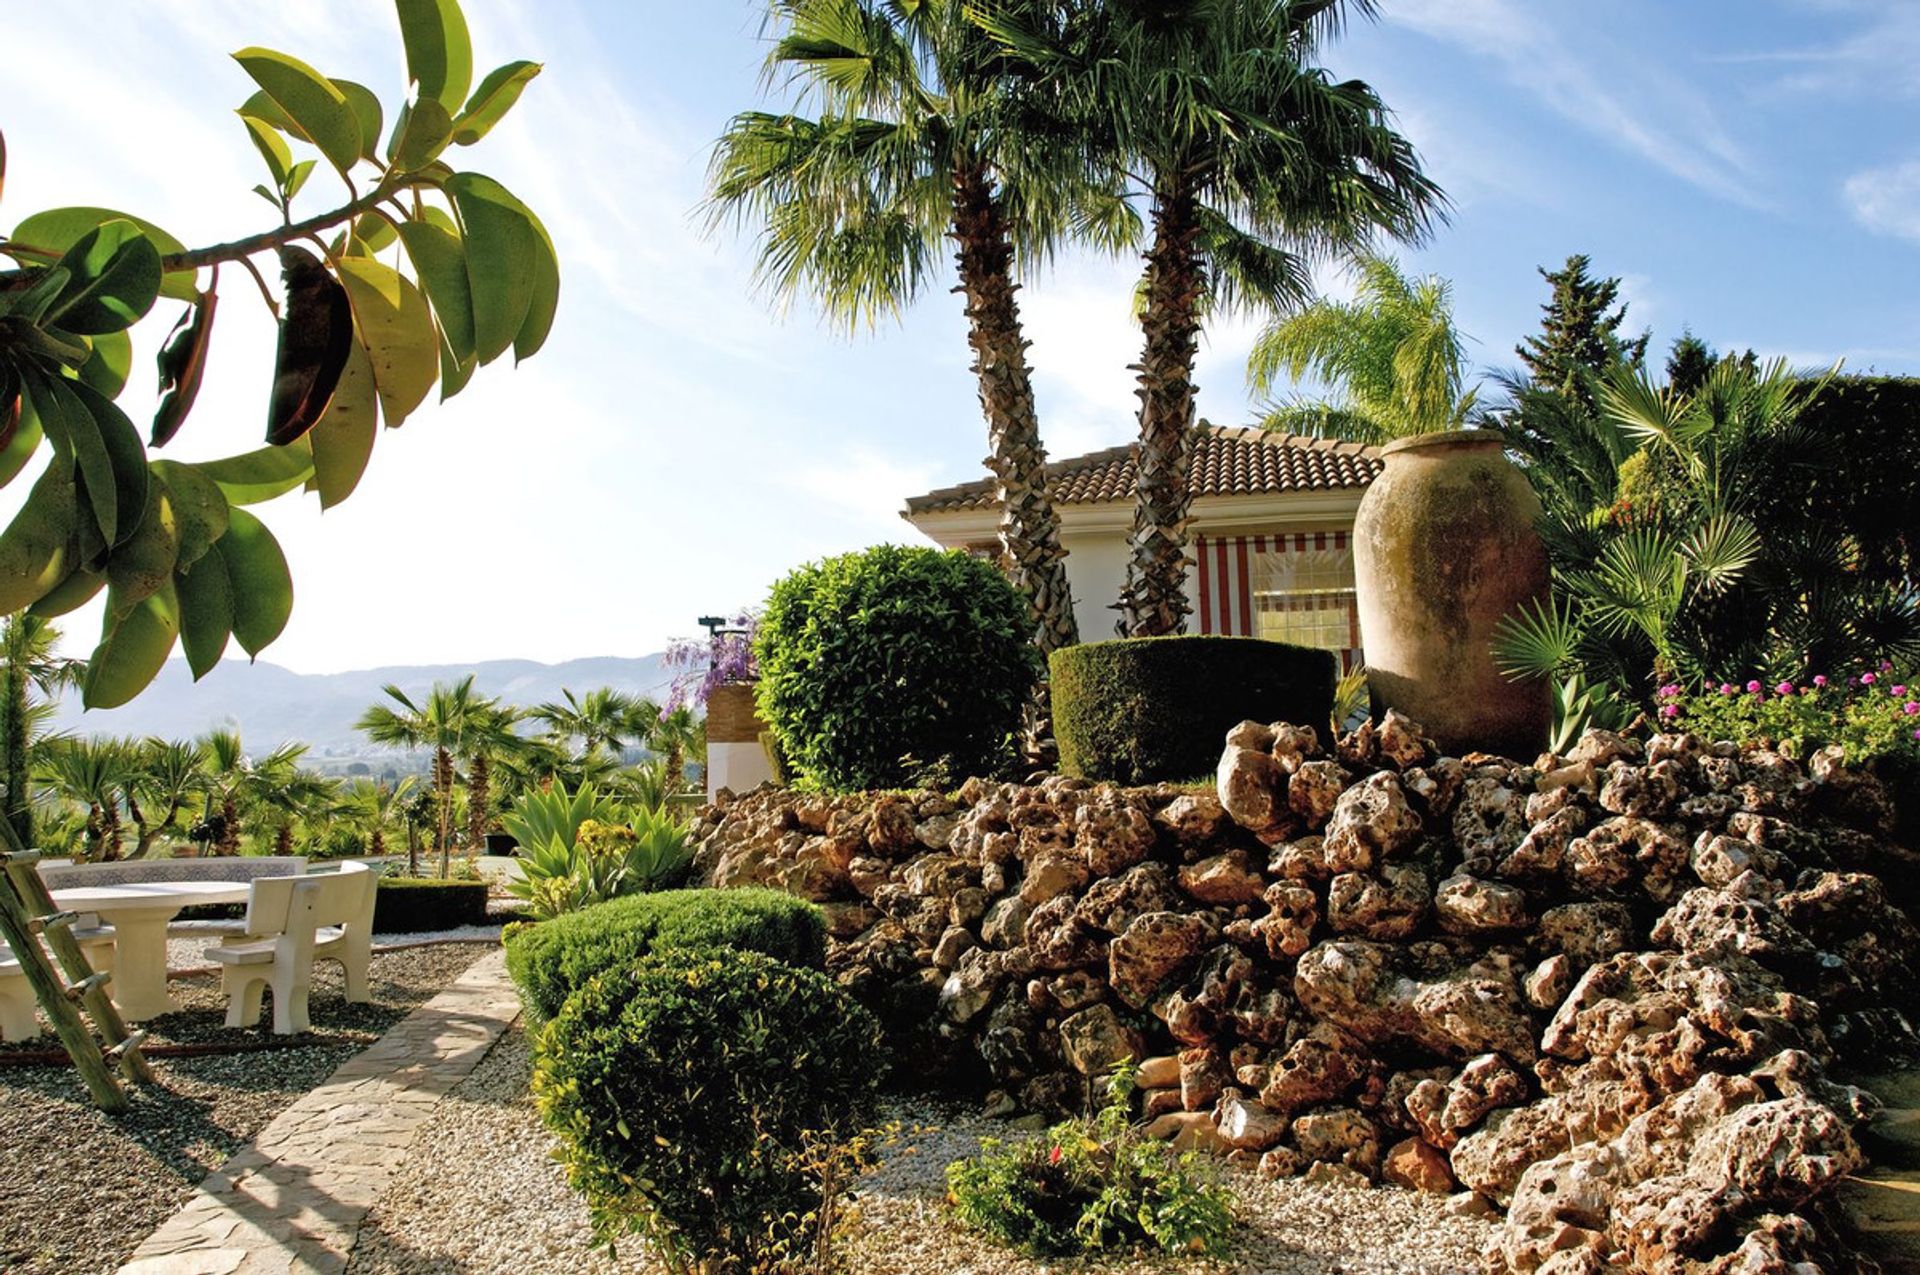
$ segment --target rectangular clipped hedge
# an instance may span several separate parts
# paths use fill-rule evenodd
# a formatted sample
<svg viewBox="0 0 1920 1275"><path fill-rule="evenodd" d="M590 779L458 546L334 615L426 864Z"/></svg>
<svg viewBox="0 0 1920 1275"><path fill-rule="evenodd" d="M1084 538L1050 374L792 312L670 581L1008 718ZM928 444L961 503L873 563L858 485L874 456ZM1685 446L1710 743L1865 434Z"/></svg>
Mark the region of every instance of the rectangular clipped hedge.
<svg viewBox="0 0 1920 1275"><path fill-rule="evenodd" d="M747 888L739 889L685 889L627 896L544 921L508 927L505 936L507 966L533 1022L544 1022L558 1013L570 994L597 975L659 949L715 947L754 950L791 965L817 969L825 968L826 936L823 912L815 905L777 890Z"/></svg>
<svg viewBox="0 0 1920 1275"><path fill-rule="evenodd" d="M1177 636L1087 643L1054 651L1050 659L1053 724L1060 751L1060 771L1074 777L1130 784L1183 781L1210 774L1218 764L1226 733L1242 720L1283 721L1328 731L1337 674L1337 658L1329 651L1252 638L1217 636Z"/></svg>
<svg viewBox="0 0 1920 1275"><path fill-rule="evenodd" d="M486 924L488 889L486 882L388 877L379 880L376 896L373 928L375 933L392 934L430 932Z"/></svg>

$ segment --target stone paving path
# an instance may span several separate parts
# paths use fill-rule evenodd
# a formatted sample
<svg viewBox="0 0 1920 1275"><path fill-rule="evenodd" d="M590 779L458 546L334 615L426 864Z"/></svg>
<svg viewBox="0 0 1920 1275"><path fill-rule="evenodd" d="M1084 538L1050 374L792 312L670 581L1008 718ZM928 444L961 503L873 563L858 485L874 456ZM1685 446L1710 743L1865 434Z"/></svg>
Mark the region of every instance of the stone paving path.
<svg viewBox="0 0 1920 1275"><path fill-rule="evenodd" d="M451 985L271 1122L250 1145L205 1179L187 1204L148 1238L121 1269L122 1275L322 1275L344 1271L361 1223L386 1186L436 1103L469 1074L520 1012L519 1001L505 973L503 952L482 957Z"/></svg>

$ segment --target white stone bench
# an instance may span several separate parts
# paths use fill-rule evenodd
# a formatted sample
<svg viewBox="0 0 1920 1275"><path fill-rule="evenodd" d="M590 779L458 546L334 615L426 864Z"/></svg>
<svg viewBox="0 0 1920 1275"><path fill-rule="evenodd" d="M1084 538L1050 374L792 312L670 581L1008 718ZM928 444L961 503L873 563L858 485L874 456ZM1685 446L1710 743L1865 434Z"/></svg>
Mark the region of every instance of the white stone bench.
<svg viewBox="0 0 1920 1275"><path fill-rule="evenodd" d="M252 883L243 934L209 950L208 955L223 967L223 992L228 996L227 1026L250 1027L259 1023L263 994L270 986L274 995L274 1034L287 1035L309 1030L308 1001L315 960L337 960L344 968L348 1002L368 1001L367 983L377 876L363 864L347 863L334 870L298 876L256 878Z"/></svg>
<svg viewBox="0 0 1920 1275"><path fill-rule="evenodd" d="M302 856L208 856L192 858L146 859L93 864L42 861L38 871L50 890L96 886L192 881L228 881L249 882L262 877L295 876L306 871L308 860ZM190 921L174 923L170 929L190 927L203 932L242 933L241 921Z"/></svg>
<svg viewBox="0 0 1920 1275"><path fill-rule="evenodd" d="M36 1014L38 1006L32 986L18 958L4 942L0 942L0 1040L9 1043L33 1039L39 1035L41 1030ZM114 962L113 927L95 924L76 926L70 931L78 942L95 972L111 972Z"/></svg>

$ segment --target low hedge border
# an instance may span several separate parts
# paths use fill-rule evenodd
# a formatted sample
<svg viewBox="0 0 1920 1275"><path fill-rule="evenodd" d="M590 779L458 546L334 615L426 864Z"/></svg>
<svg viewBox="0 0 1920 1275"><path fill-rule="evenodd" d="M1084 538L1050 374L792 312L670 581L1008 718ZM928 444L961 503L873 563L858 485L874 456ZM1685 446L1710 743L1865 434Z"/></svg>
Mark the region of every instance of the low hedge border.
<svg viewBox="0 0 1920 1275"><path fill-rule="evenodd" d="M823 912L815 905L777 890L745 888L741 889L683 889L628 896L540 922L509 927L505 933L508 972L519 987L530 1019L542 1023L557 1015L570 994L607 970L626 966L657 949L707 947L757 951L792 966L825 970L826 936Z"/></svg>
<svg viewBox="0 0 1920 1275"><path fill-rule="evenodd" d="M375 934L395 934L429 932L487 924L488 885L484 882L394 877L382 877L376 893L373 927Z"/></svg>
<svg viewBox="0 0 1920 1275"><path fill-rule="evenodd" d="M1242 720L1286 721L1328 730L1337 675L1337 660L1331 651L1253 638L1213 636L1176 636L1087 643L1054 651L1050 659L1052 711L1062 773L1074 777L1132 785L1190 780L1214 772L1227 731Z"/></svg>

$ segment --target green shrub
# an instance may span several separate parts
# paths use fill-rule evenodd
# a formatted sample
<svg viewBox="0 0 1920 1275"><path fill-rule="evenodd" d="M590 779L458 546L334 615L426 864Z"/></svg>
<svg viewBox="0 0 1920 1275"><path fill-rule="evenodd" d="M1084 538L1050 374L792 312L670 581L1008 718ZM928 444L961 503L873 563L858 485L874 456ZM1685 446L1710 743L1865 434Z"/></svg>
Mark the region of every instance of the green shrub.
<svg viewBox="0 0 1920 1275"><path fill-rule="evenodd" d="M981 1155L948 1166L949 1193L960 1221L1006 1244L1038 1256L1065 1256L1118 1248L1152 1247L1168 1253L1219 1253L1224 1247L1233 1224L1229 1197L1196 1152L1175 1154L1167 1144L1148 1139L1130 1124L1131 1074L1123 1074L1114 1082L1113 1101L1093 1119L1077 1119L1054 1126L1045 1136L1011 1143L984 1140Z"/></svg>
<svg viewBox="0 0 1920 1275"><path fill-rule="evenodd" d="M542 1117L559 1139L570 1182L587 1197L597 1238L610 1244L622 1233L641 1233L676 1270L711 1261L715 1269L758 1271L792 1246L803 1217L819 1205L819 1184L808 1170L820 1137L851 1134L885 1066L878 1024L824 973L790 966L759 953L716 949L673 949L606 972L584 986L538 1037L531 1084Z"/></svg>
<svg viewBox="0 0 1920 1275"><path fill-rule="evenodd" d="M481 925L487 922L488 885L481 881L459 881L397 877L381 877L376 894L373 927L375 933L418 933Z"/></svg>
<svg viewBox="0 0 1920 1275"><path fill-rule="evenodd" d="M532 1020L545 1021L556 1017L569 995L603 971L625 966L654 950L669 947L723 947L757 951L795 966L824 969L826 944L823 916L817 906L778 891L759 889L680 890L630 896L507 931L506 961Z"/></svg>
<svg viewBox="0 0 1920 1275"><path fill-rule="evenodd" d="M953 779L1000 773L1013 762L1015 732L1039 671L1026 604L992 564L959 552L884 545L801 567L775 584L754 642L759 668L757 707L802 782L837 790L901 788L935 775Z"/></svg>
<svg viewBox="0 0 1920 1275"><path fill-rule="evenodd" d="M1053 715L1062 774L1132 784L1187 780L1213 772L1219 761L1226 733L1241 720L1286 721L1327 731L1332 713L1337 665L1332 652L1258 639L1214 636L1183 636L1088 643L1055 651L1049 661Z"/></svg>
<svg viewBox="0 0 1920 1275"><path fill-rule="evenodd" d="M1788 756L1803 760L1818 748L1837 745L1850 765L1920 763L1920 668L1906 674L1889 665L1844 679L1823 676L1800 686L1784 681L1770 686L1757 679L1708 685L1692 693L1676 682L1662 687L1657 694L1661 722L1711 740L1755 741L1771 744Z"/></svg>

